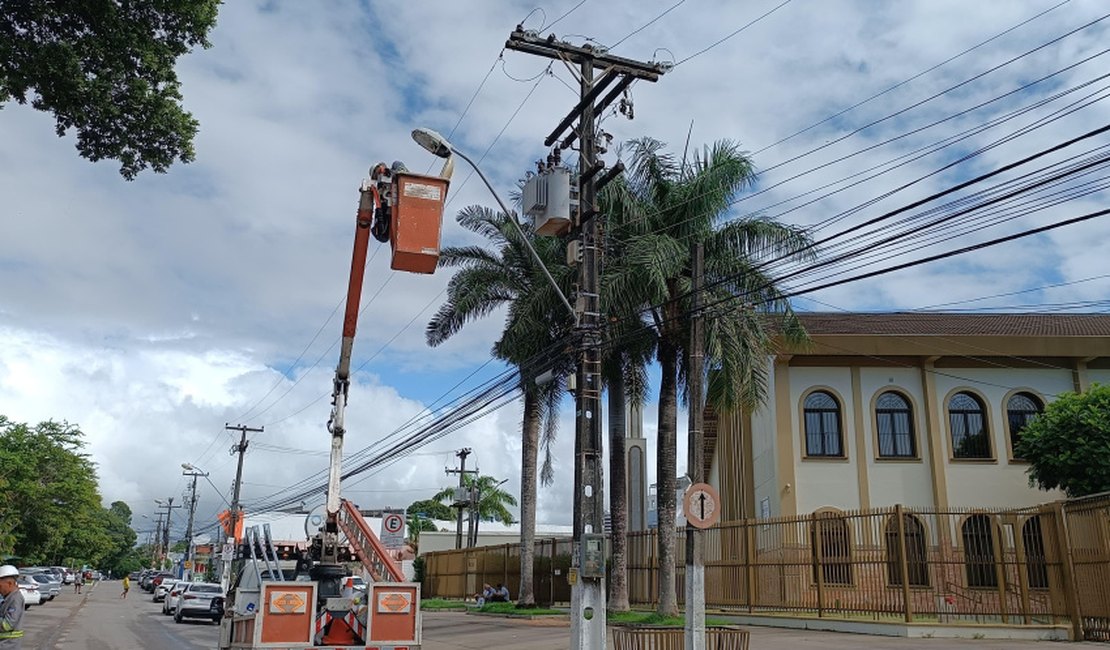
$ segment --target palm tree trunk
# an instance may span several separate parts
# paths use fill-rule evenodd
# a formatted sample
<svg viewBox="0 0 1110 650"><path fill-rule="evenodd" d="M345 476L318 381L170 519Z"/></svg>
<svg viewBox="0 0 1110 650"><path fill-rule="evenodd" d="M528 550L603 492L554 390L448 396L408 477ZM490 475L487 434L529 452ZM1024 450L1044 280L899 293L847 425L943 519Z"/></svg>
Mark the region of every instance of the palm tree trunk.
<svg viewBox="0 0 1110 650"><path fill-rule="evenodd" d="M610 484L611 549L612 555L608 609L612 611L629 611L629 602L627 575L627 505L625 449L626 427L625 411L626 401L623 368L618 367L609 382Z"/></svg>
<svg viewBox="0 0 1110 650"><path fill-rule="evenodd" d="M661 382L658 408L656 481L658 559L659 565L658 614L670 616L678 614L675 567L676 527L675 479L677 468L677 351L666 337L661 337L658 346L658 357L661 368Z"/></svg>
<svg viewBox="0 0 1110 650"><path fill-rule="evenodd" d="M522 429L522 462L520 495L521 531L519 604L523 606L535 604L533 579L537 486L537 470L540 426L541 426L541 401L537 391L531 387L524 390L524 409Z"/></svg>

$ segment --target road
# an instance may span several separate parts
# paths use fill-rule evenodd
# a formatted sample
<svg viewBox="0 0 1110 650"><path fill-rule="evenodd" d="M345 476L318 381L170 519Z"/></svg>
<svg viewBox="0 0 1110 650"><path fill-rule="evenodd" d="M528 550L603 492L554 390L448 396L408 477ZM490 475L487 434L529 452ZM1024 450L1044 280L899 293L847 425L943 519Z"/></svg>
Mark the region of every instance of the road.
<svg viewBox="0 0 1110 650"><path fill-rule="evenodd" d="M31 608L25 616L24 650L213 650L217 644L219 628L208 621L187 621L176 625L172 618L161 614L160 605L152 602L149 594L133 588L126 601L120 599L120 582L100 582L78 597L67 588L54 602ZM424 613L423 650L484 650L525 647L535 650L563 650L568 647L569 629L565 620L526 621L472 616L456 612ZM1045 650L1058 647L1077 650L1106 648L1105 644L1081 643L1063 645L1041 642L983 641L948 639L908 639L751 627L752 647L761 650L917 650Z"/></svg>
<svg viewBox="0 0 1110 650"><path fill-rule="evenodd" d="M151 595L133 587L126 600L120 599L121 582L113 581L87 586L82 595L73 594L70 586L52 602L29 609L24 616L25 639L23 644L24 650L123 650L156 649L163 650L212 650L217 646L219 628L208 621L198 620L175 624L172 618L161 614L160 604L152 602Z"/></svg>

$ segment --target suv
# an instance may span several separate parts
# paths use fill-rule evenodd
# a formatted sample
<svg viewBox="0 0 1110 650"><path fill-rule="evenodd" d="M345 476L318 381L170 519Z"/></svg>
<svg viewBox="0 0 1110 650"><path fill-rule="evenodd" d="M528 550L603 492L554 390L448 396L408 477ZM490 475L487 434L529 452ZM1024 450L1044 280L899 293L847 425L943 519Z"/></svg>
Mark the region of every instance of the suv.
<svg viewBox="0 0 1110 650"><path fill-rule="evenodd" d="M224 594L220 584L210 583L188 583L179 596L174 613L174 619L176 623L181 623L184 618L208 618L218 625L223 613L223 602Z"/></svg>

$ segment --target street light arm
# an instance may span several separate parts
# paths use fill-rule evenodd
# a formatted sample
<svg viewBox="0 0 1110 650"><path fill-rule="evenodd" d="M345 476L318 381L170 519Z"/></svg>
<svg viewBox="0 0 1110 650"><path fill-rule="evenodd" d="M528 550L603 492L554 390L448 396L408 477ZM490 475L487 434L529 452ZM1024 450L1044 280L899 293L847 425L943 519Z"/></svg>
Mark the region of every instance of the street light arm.
<svg viewBox="0 0 1110 650"><path fill-rule="evenodd" d="M467 162L475 171L494 197L501 209L516 228L524 243L535 261L547 279L576 324L578 320L577 314L569 301L563 293L537 252L533 247L528 237L510 209L504 203L490 182L476 163L458 149L451 147L451 151Z"/></svg>

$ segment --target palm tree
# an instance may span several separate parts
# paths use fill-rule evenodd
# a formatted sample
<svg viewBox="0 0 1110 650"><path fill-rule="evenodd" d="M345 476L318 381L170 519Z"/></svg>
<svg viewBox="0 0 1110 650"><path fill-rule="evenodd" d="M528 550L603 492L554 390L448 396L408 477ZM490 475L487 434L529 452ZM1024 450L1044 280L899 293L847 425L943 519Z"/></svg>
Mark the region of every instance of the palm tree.
<svg viewBox="0 0 1110 650"><path fill-rule="evenodd" d="M471 206L461 211L457 219L463 227L488 239L494 246L493 250L481 246L447 247L441 251L440 266L458 267L447 288L447 300L433 317L426 329L426 339L431 346L439 345L460 330L468 322L487 316L500 307L507 307L505 329L491 351L495 357L518 367L523 395L522 452L520 498L521 528L521 580L518 602L523 605L534 604L533 576L537 475L545 486L554 479L551 450L557 431L557 412L566 375L574 360L559 347L574 325L562 307L557 296L531 258L524 241L506 214L478 206ZM573 272L566 264L563 242L552 238L531 238L538 254L565 292L569 288ZM555 371L556 380L541 386L536 385L535 377L550 368ZM538 452L541 447L546 451L542 469L538 472Z"/></svg>
<svg viewBox="0 0 1110 650"><path fill-rule="evenodd" d="M657 486L659 587L658 612L670 616L678 612L675 588L675 496L678 391L685 378L689 315L689 253L692 242L703 242L705 253L705 302L717 305L705 323L708 401L720 410L760 404L766 396L766 356L775 351L775 334L781 334L789 344L803 341L806 334L768 269L757 264L771 258L798 260L811 258L811 241L804 231L760 216L728 220L724 218L734 196L754 180L752 161L733 143L723 140L694 154L688 165L663 152L664 143L646 137L632 142L630 172L610 189L609 234L621 248L621 254L613 257L603 283L612 322L633 321L652 332L661 375L658 409Z"/></svg>
<svg viewBox="0 0 1110 650"><path fill-rule="evenodd" d="M477 520L474 525L476 533L479 521L498 521L508 526L516 523L508 507L518 505L517 499L500 487L505 481L498 482L493 476L465 474L463 478L464 487L477 493L478 497L477 510ZM433 497L440 502L451 501L455 498L455 487L446 487Z"/></svg>

